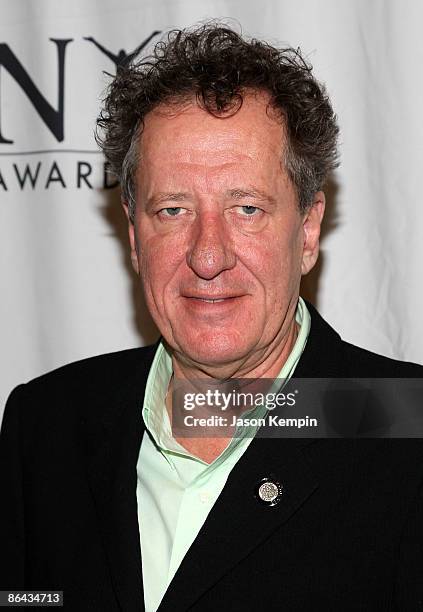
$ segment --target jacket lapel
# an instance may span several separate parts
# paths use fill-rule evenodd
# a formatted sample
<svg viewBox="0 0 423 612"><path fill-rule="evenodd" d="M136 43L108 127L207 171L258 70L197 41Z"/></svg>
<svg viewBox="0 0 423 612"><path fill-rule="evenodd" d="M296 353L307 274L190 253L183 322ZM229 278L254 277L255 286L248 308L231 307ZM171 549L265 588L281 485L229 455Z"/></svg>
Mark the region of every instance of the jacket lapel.
<svg viewBox="0 0 423 612"><path fill-rule="evenodd" d="M120 607L125 612L141 612L144 608L141 556L136 494L137 482L136 466L144 428L141 414L143 402L145 386L155 347L151 347L142 353L143 359L138 361L133 369L123 380L118 389L103 399L104 405L101 421L94 417L85 423L85 439L89 441L87 473L96 508L101 533L114 587Z"/></svg>
<svg viewBox="0 0 423 612"><path fill-rule="evenodd" d="M184 559L159 607L159 612L164 612L187 609L199 599L201 595L271 535L273 531L288 520L316 489L318 485L302 452L302 448L311 442L302 440L267 440L256 438L252 442L231 473L223 490L197 537ZM266 476L282 485L281 501L276 506L266 506L257 499L258 484Z"/></svg>

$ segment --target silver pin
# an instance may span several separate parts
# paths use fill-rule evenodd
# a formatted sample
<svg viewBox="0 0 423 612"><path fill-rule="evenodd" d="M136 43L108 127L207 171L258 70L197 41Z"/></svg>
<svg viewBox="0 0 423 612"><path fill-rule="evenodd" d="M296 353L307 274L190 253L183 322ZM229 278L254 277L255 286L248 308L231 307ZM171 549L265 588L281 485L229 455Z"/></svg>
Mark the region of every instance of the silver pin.
<svg viewBox="0 0 423 612"><path fill-rule="evenodd" d="M256 490L257 491L256 495L261 502L266 505L271 506L278 504L281 498L283 487L279 482L272 478L265 478L260 481Z"/></svg>

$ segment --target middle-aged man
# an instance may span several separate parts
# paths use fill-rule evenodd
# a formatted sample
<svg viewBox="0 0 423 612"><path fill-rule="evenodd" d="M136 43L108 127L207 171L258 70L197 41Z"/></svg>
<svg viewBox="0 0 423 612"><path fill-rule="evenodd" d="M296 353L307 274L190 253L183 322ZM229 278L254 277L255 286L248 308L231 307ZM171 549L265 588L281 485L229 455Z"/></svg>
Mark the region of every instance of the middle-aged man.
<svg viewBox="0 0 423 612"><path fill-rule="evenodd" d="M423 378L423 367L387 359L346 343L299 295L300 278L316 264L325 199L321 187L336 162L337 125L327 96L298 52L243 38L230 29L211 23L192 30L173 32L155 48L154 56L120 70L112 83L100 121L102 148L121 180L124 209L128 219L132 264L141 278L147 304L162 337L157 345L105 355L68 365L14 390L7 403L1 437L1 589L62 589L65 609L78 611L279 610L423 610L423 447L422 440L281 438L239 435L177 436L171 429L172 393L178 381L202 380L378 377Z"/></svg>

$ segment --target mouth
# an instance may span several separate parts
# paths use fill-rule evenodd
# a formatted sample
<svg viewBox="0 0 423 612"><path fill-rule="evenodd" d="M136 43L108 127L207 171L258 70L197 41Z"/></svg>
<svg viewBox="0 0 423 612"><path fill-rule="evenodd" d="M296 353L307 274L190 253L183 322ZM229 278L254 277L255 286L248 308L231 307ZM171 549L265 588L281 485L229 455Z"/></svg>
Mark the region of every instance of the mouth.
<svg viewBox="0 0 423 612"><path fill-rule="evenodd" d="M231 297L221 298L213 298L193 297L189 297L189 299L199 300L199 301L207 303L213 303L224 302L224 301L229 299L233 299L233 296L229 296Z"/></svg>
<svg viewBox="0 0 423 612"><path fill-rule="evenodd" d="M226 312L229 308L230 312L240 301L245 296L241 294L219 295L183 294L182 297L184 300L187 307L192 308L195 312L203 314L217 312L221 313Z"/></svg>
<svg viewBox="0 0 423 612"><path fill-rule="evenodd" d="M182 294L182 297L191 301L206 303L211 303L211 304L224 302L228 301L232 301L241 297L244 295L238 294L217 295L203 294Z"/></svg>
<svg viewBox="0 0 423 612"><path fill-rule="evenodd" d="M184 311L195 320L197 324L205 323L208 325L222 325L222 321L226 320L231 323L239 317L244 305L244 301L247 296L245 293L217 294L211 294L184 292L181 296L183 303Z"/></svg>

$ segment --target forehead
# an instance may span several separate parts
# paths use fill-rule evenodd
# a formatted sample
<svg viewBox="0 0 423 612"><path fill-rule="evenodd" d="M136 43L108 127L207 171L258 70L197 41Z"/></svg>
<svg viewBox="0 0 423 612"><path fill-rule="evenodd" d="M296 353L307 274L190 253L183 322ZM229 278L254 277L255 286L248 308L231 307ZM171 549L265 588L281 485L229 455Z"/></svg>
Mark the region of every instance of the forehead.
<svg viewBox="0 0 423 612"><path fill-rule="evenodd" d="M269 104L270 96L265 92L249 92L244 95L242 106L234 113L216 117L202 108L193 100L181 105L161 105L146 115L140 143L140 166L149 167L179 164L217 166L233 163L238 163L266 165L280 164L285 140L285 132L283 120Z"/></svg>

